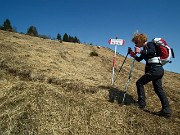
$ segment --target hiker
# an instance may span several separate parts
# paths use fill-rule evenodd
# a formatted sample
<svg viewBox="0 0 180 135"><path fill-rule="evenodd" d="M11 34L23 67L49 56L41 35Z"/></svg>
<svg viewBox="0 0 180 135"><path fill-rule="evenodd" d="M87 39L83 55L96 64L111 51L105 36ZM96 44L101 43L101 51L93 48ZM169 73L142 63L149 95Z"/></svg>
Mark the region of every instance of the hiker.
<svg viewBox="0 0 180 135"><path fill-rule="evenodd" d="M171 112L169 102L167 97L162 87L162 78L164 74L164 70L159 60L152 61L149 59L157 57L156 56L156 50L155 45L151 42L147 42L147 38L146 34L142 33L137 33L133 35L132 41L135 45L135 52L134 52L130 49L129 49L131 57L134 57L136 61L140 62L140 61L144 59L146 61L145 70L145 74L137 80L136 84L138 97L138 101L137 104L139 108L144 109L146 105L145 96L144 85L152 81L152 82L154 89L155 92L159 98L161 102L162 108L160 111L155 113L156 114L160 116L170 117L171 116ZM137 54L140 54L140 56L135 55ZM142 46L143 50L140 49Z"/></svg>

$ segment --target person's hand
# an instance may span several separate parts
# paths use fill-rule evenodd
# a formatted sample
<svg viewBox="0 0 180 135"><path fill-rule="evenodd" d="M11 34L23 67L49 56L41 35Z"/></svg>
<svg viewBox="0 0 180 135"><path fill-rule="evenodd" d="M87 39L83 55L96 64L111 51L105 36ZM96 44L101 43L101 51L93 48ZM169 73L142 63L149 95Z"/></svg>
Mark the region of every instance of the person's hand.
<svg viewBox="0 0 180 135"><path fill-rule="evenodd" d="M140 53L141 51L142 50L138 47L135 47L135 53Z"/></svg>
<svg viewBox="0 0 180 135"><path fill-rule="evenodd" d="M132 50L129 46L128 48L128 53L129 55L132 51Z"/></svg>
<svg viewBox="0 0 180 135"><path fill-rule="evenodd" d="M134 58L135 56L135 54L132 50L130 53L130 56Z"/></svg>

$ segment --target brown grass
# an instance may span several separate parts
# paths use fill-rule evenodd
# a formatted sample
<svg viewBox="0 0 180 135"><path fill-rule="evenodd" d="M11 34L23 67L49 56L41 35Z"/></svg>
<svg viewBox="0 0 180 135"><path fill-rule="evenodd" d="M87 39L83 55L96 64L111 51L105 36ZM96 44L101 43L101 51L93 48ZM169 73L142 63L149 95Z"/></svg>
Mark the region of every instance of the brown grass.
<svg viewBox="0 0 180 135"><path fill-rule="evenodd" d="M165 89L169 99L173 113L171 119L155 116L151 112L159 111L161 107L160 102L153 90L150 83L145 86L147 98L147 111L138 110L133 104L137 99L135 81L143 74L144 64L135 62L135 65L125 101L125 105L121 105L123 93L129 72L131 63L130 59L127 60L122 70L116 79L115 86L111 86L111 78L113 51L103 47L99 49L95 46L54 41L10 32L0 31L0 119L0 135L67 135L71 134L74 135L78 134L87 135L150 135L175 135L179 134L180 126L180 83L179 85L180 78L179 74L166 71L163 81ZM117 55L117 65L115 71L118 74L119 67L124 59L123 55ZM90 56L90 52L97 52L99 56Z"/></svg>

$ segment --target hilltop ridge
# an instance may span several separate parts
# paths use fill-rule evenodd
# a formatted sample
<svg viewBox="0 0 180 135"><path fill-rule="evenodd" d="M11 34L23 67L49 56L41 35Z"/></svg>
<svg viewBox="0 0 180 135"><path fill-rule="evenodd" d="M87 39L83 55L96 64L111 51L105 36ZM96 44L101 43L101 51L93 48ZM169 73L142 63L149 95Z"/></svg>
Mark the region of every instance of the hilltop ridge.
<svg viewBox="0 0 180 135"><path fill-rule="evenodd" d="M52 135L57 134L59 135L64 134L96 134L100 135L109 134L123 134L143 134L141 135L150 134L172 134L176 135L179 133L180 115L180 101L180 86L179 82L180 78L179 74L166 71L163 80L164 88L169 98L173 113L172 117L168 119L156 116L151 113L160 109L160 103L153 90L151 83L145 86L147 97L147 111L140 110L133 105L137 98L135 82L144 72L144 64L136 62L134 67L132 76L125 101L125 105L121 106L122 96L129 72L132 60L128 58L121 72L117 75L120 66L125 57L119 54L117 56L117 64L115 69L116 77L115 86L111 86L112 66L112 60L114 52L108 48L82 44L65 42L61 43L58 41L46 39L10 32L0 30L0 113L0 134L4 135L7 134L48 134ZM97 52L98 56L90 56L90 52ZM108 102L110 98L115 99L111 102Z"/></svg>

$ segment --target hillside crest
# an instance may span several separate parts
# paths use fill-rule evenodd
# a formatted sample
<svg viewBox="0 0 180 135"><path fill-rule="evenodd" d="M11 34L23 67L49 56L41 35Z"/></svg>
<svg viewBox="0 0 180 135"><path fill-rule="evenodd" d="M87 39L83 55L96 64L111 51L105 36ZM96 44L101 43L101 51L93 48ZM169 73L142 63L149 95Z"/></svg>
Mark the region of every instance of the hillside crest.
<svg viewBox="0 0 180 135"><path fill-rule="evenodd" d="M111 86L112 66L112 61L114 52L108 48L82 44L65 42L61 43L58 41L46 39L10 32L0 31L0 113L0 134L4 135L7 134L59 134L129 134L178 134L180 129L178 125L180 124L180 101L179 103L180 95L180 86L179 82L180 78L179 74L166 71L163 80L165 89L169 99L173 112L172 118L167 119L156 116L151 113L160 109L159 101L154 92L150 83L145 86L147 97L147 111L140 110L133 105L137 98L135 82L144 72L144 64L136 62L135 63L131 80L127 93L124 106L121 105L122 97L127 80L132 61L129 57L118 75L119 68L125 57L121 55L117 55L117 64L115 69L116 77L115 86ZM90 56L90 52L97 52L98 56ZM112 102L107 102L111 99Z"/></svg>

